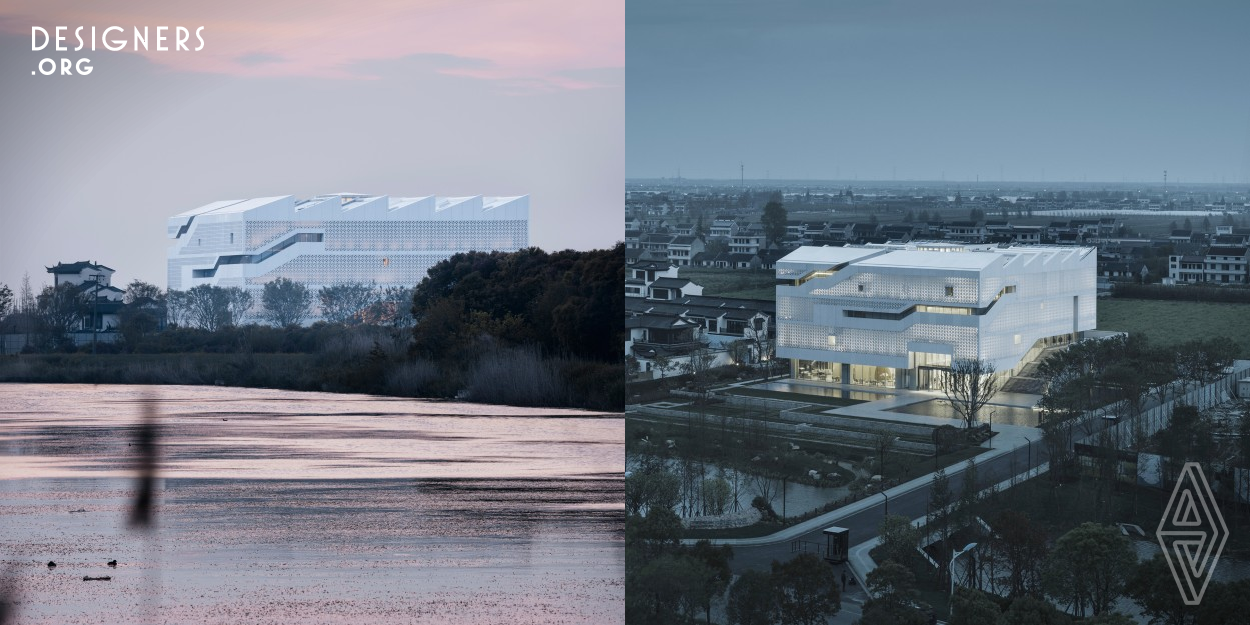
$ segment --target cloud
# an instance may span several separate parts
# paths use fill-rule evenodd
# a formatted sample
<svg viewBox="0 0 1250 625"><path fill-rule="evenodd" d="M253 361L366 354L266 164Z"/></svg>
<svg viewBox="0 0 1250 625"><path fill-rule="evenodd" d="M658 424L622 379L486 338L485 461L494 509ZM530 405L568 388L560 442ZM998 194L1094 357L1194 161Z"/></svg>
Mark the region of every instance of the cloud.
<svg viewBox="0 0 1250 625"><path fill-rule="evenodd" d="M204 49L197 52L137 52L169 70L253 77L300 76L341 79L377 78L368 72L369 62L400 59L417 55L436 55L480 61L477 66L450 66L437 69L441 73L543 89L585 89L604 85L592 79L577 78L578 72L625 67L624 0L360 0L349 4L334 0L283 0L260 3L250 0L223 0L213 3L176 3L163 0L141 0L104 7L98 2L83 0L10 0L0 15L0 30L29 36L31 26L100 27L185 26L193 31L203 25Z"/></svg>
<svg viewBox="0 0 1250 625"><path fill-rule="evenodd" d="M287 59L283 56L278 54L263 52L252 52L241 55L236 59L239 64L246 66L252 66L265 64L285 62Z"/></svg>

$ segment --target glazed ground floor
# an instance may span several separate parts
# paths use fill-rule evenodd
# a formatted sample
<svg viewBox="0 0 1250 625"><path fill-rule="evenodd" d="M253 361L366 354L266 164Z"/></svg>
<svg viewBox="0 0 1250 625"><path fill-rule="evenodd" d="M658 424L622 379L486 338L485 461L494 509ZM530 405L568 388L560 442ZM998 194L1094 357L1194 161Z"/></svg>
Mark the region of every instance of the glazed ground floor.
<svg viewBox="0 0 1250 625"><path fill-rule="evenodd" d="M791 377L797 380L863 386L903 389L935 389L941 387L941 378L949 367L949 363L944 366L918 366L911 369L796 359L791 359Z"/></svg>
<svg viewBox="0 0 1250 625"><path fill-rule="evenodd" d="M892 367L813 359L791 358L791 377L796 380L819 383L838 384L895 389L930 390L941 390L952 363L952 356L948 354L925 352L913 352L908 354L907 362L913 366L907 367ZM1089 333L1059 335L1038 340L1020 361L1008 369L1000 368L997 374L1006 377L1017 375L1025 365L1039 358L1046 349L1065 346ZM830 352L834 358L840 354Z"/></svg>

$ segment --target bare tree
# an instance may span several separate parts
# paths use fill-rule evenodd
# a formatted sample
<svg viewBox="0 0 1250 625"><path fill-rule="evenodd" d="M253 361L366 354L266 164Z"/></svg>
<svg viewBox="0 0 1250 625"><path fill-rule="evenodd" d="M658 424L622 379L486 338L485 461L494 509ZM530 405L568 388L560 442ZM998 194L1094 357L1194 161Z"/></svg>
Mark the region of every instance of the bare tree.
<svg viewBox="0 0 1250 625"><path fill-rule="evenodd" d="M37 298L36 312L44 329L52 339L59 340L83 322L89 314L88 298L74 284L64 283L54 287L45 287Z"/></svg>
<svg viewBox="0 0 1250 625"><path fill-rule="evenodd" d="M123 298L124 304L132 304L146 300L150 300L154 302L160 302L164 300L164 295L160 288L155 285L136 279L127 285Z"/></svg>
<svg viewBox="0 0 1250 625"><path fill-rule="evenodd" d="M752 347L749 341L744 339L734 341L728 344L728 350L730 357L734 364L741 366L745 366L751 363L752 357Z"/></svg>
<svg viewBox="0 0 1250 625"><path fill-rule="evenodd" d="M657 351L656 355L651 359L653 369L659 372L659 378L663 380L667 378L667 374L678 366L680 366L679 363L674 362L672 358L666 354L660 353ZM662 386L667 387L667 381L662 381Z"/></svg>
<svg viewBox="0 0 1250 625"><path fill-rule="evenodd" d="M366 323L377 325L387 325L398 328L410 328L415 323L412 312L413 304L413 289L396 286L392 286L384 289L376 295L376 300L360 313Z"/></svg>
<svg viewBox="0 0 1250 625"><path fill-rule="evenodd" d="M687 362L683 366L684 372L690 374L693 390L699 394L701 400L706 400L708 392L713 381L713 377L711 373L712 367L717 355L705 347L692 351Z"/></svg>
<svg viewBox="0 0 1250 625"><path fill-rule="evenodd" d="M226 317L224 295L218 288L211 285L203 284L188 289L184 294L185 317L188 322L203 330L212 332L226 325Z"/></svg>
<svg viewBox="0 0 1250 625"><path fill-rule="evenodd" d="M748 479L748 486L751 493L758 497L762 498L771 505L779 493L780 487L780 481L770 476L762 474L751 474Z"/></svg>
<svg viewBox="0 0 1250 625"><path fill-rule="evenodd" d="M943 391L955 411L964 422L967 429L978 425L978 417L981 411L999 391L999 380L995 375L995 369L991 363L980 359L961 359L953 362L947 376Z"/></svg>
<svg viewBox="0 0 1250 625"><path fill-rule="evenodd" d="M312 295L303 284L286 278L279 278L266 284L262 296L263 318L278 327L299 326L309 313L312 301Z"/></svg>
<svg viewBox="0 0 1250 625"><path fill-rule="evenodd" d="M1227 367L1231 365L1235 359L1238 351L1238 346L1235 342L1224 339L1212 338L1212 339L1191 341L1181 346L1182 358L1182 374L1193 381L1199 386L1204 386L1212 383L1223 375Z"/></svg>
<svg viewBox="0 0 1250 625"><path fill-rule="evenodd" d="M222 328L237 325L245 316L252 304L252 296L242 289L235 287L225 288L204 284L192 288L185 292L184 312L187 321L201 329L212 332Z"/></svg>
<svg viewBox="0 0 1250 625"><path fill-rule="evenodd" d="M180 291L172 289L167 289L164 296L166 311L166 321L169 326L180 326L187 321L187 295L185 291Z"/></svg>
<svg viewBox="0 0 1250 625"><path fill-rule="evenodd" d="M247 317L253 305L253 297L249 292L241 288L235 287L224 287L226 301L227 321L227 325L235 326L241 325Z"/></svg>
<svg viewBox="0 0 1250 625"><path fill-rule="evenodd" d="M756 361L760 363L772 362L775 350L775 344L768 339L768 332L764 329L757 330L749 325L746 331L746 338L753 343Z"/></svg>
<svg viewBox="0 0 1250 625"><path fill-rule="evenodd" d="M878 462L878 474L884 477L885 471L884 467L887 453L894 447L899 437L893 432L886 428L875 428L870 433L870 439L874 450L877 454Z"/></svg>
<svg viewBox="0 0 1250 625"><path fill-rule="evenodd" d="M23 276L22 283L19 291L17 305L17 311L23 313L34 313L36 309L36 297L31 286L30 281L29 273L25 272Z"/></svg>
<svg viewBox="0 0 1250 625"><path fill-rule="evenodd" d="M347 323L360 320L359 315L377 301L378 296L374 285L357 282L349 282L321 288L319 294L323 318L330 323Z"/></svg>

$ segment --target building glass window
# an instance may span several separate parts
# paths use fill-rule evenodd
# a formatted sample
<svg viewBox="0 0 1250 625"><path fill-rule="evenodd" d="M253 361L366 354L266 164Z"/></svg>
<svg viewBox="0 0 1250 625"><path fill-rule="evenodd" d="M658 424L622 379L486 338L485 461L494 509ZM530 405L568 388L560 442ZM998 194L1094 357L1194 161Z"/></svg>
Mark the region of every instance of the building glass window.
<svg viewBox="0 0 1250 625"><path fill-rule="evenodd" d="M840 363L834 363L819 361L803 360L801 359L796 361L795 378L799 379L835 383L841 383L841 373L842 367Z"/></svg>
<svg viewBox="0 0 1250 625"><path fill-rule="evenodd" d="M917 352L913 355L915 366L936 367L950 367L952 363L952 356L948 354L944 354L927 352Z"/></svg>
<svg viewBox="0 0 1250 625"><path fill-rule="evenodd" d="M871 386L894 387L896 372L894 368L865 365L851 365L851 383L859 385Z"/></svg>

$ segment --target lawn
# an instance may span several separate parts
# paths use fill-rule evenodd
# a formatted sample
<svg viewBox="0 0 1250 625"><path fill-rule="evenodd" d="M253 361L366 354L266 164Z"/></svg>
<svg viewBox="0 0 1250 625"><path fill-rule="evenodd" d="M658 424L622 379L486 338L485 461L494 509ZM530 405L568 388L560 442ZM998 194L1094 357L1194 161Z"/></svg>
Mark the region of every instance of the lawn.
<svg viewBox="0 0 1250 625"><path fill-rule="evenodd" d="M1250 358L1250 304L1211 303L1205 302L1105 298L1098 300L1097 328L1101 330L1113 330L1145 335L1154 345L1173 345L1197 339L1224 337L1240 344L1240 358Z"/></svg>
<svg viewBox="0 0 1250 625"><path fill-rule="evenodd" d="M775 300L775 273L771 270L757 270L681 267L678 276L690 280L704 287L703 295L752 299Z"/></svg>

